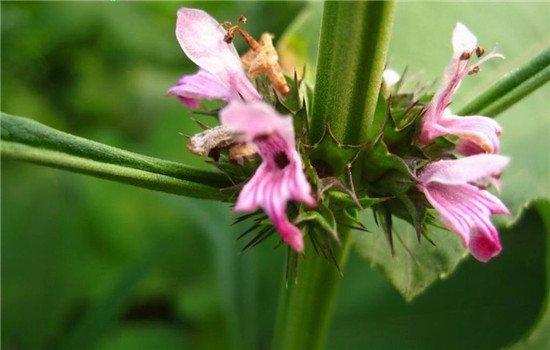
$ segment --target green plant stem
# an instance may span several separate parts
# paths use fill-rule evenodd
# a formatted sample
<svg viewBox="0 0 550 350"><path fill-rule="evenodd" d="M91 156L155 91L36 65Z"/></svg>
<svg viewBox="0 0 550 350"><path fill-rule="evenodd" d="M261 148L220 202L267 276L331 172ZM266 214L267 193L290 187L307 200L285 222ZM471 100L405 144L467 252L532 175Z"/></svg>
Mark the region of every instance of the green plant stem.
<svg viewBox="0 0 550 350"><path fill-rule="evenodd" d="M324 6L312 113L309 123L309 142L319 142L328 124L333 135L339 142L347 144L363 144L376 134L374 117L383 73L393 20L394 2L326 2ZM340 285L342 276L334 266L315 253L310 243L306 241L305 258L300 261L298 272L298 282L281 291L277 323L274 340L274 349L322 349L326 339L336 295ZM348 230L340 229L338 233L343 246L334 253L341 270L345 267L351 243L351 236ZM341 218L338 222L346 222L344 213L333 213Z"/></svg>
<svg viewBox="0 0 550 350"><path fill-rule="evenodd" d="M479 114L493 117L510 107L550 80L550 49L545 49L531 60L523 66L505 75L498 81L483 93L458 111L458 115L466 115Z"/></svg>
<svg viewBox="0 0 550 350"><path fill-rule="evenodd" d="M34 149L33 154L27 157L18 153L18 159L23 160L30 158L36 159L40 150L47 150L59 153L56 159L60 159L62 154L78 157L84 160L94 161L104 164L111 164L119 167L130 168L186 181L219 188L232 185L222 173L191 168L182 164L145 156L106 145L59 131L27 118L13 116L1 113L1 138L3 142L7 141L28 146L27 148L20 148L19 152ZM65 170L69 166L71 162L67 161L64 165ZM54 164L44 162L41 164L52 165ZM5 156L14 156L13 152Z"/></svg>
<svg viewBox="0 0 550 350"><path fill-rule="evenodd" d="M393 21L394 3L383 1L371 1L336 2L330 1L325 3L322 24L317 70L316 86L310 123L310 142L315 143L321 138L327 123L338 141L347 144L364 144L372 132L373 119L381 84Z"/></svg>
<svg viewBox="0 0 550 350"><path fill-rule="evenodd" d="M289 286L282 289L276 328L274 339L273 349L321 349L325 343L335 301L339 288L342 276L333 264L317 254L311 245L306 245L305 258L301 260L298 270L298 278L296 283L289 282ZM351 244L351 236L350 231L340 232L342 247L336 253L335 258L341 268L346 264Z"/></svg>
<svg viewBox="0 0 550 350"><path fill-rule="evenodd" d="M2 141L2 156L9 158L67 170L128 184L153 190L196 198L219 200L228 200L233 193L230 191L225 191L215 188L164 175L118 165L106 163L79 157L55 151L48 150L8 141Z"/></svg>

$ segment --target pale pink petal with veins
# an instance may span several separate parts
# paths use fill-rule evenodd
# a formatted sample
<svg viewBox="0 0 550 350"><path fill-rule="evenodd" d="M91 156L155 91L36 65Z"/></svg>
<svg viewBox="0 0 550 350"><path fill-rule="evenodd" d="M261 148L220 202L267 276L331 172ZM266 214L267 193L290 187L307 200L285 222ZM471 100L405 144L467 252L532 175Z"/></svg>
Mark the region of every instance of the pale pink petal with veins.
<svg viewBox="0 0 550 350"><path fill-rule="evenodd" d="M501 252L502 248L496 229L490 220L490 216L496 214L511 214L501 200L483 188L482 183L488 179L497 178L510 161L505 156L481 154L457 160L444 160L433 163L424 168L418 177L420 191L424 193L428 201L439 214L444 225L452 231L459 235L464 245L469 247L472 255L479 261L486 262Z"/></svg>
<svg viewBox="0 0 550 350"><path fill-rule="evenodd" d="M302 161L295 147L294 132L291 117L279 115L271 106L259 101L247 103L237 101L233 101L221 111L220 118L223 125L241 134L243 141L253 145L262 158L262 162L251 179L247 182L240 193L235 207L235 211L252 212L261 207L266 213L279 232L283 241L299 252L303 250L303 239L299 229L288 220L286 213L287 202L291 200L302 202L311 207L318 203L311 194L311 187L304 174Z"/></svg>
<svg viewBox="0 0 550 350"><path fill-rule="evenodd" d="M183 51L199 68L199 72L193 75L183 76L175 86L168 90L167 94L176 95L189 107L194 107L198 105L198 99L207 99L211 100L218 99L226 101L234 99L243 99L247 101L260 100L261 97L247 77L243 69L240 58L233 44L224 41L225 31L217 21L204 11L196 9L182 8L177 13L176 36ZM203 86L199 86L202 82Z"/></svg>
<svg viewBox="0 0 550 350"><path fill-rule="evenodd" d="M469 64L470 57L474 55L477 47L477 39L463 24L459 23L455 27L452 40L454 53L450 64L446 67L442 84L427 107L421 125L419 140L422 144L428 144L438 137L450 134L458 136L460 140L457 146L457 152L464 155L471 155L481 153L497 153L500 147L498 138L503 130L498 123L490 118L482 116L458 116L453 114L449 108L453 97L463 78L491 58L503 56L494 51L486 55L474 64Z"/></svg>

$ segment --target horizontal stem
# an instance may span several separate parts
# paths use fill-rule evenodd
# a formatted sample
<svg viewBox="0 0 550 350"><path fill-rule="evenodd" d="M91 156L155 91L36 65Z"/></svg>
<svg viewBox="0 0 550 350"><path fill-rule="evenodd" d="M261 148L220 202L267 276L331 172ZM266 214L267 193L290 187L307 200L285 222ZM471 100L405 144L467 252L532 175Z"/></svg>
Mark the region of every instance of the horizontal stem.
<svg viewBox="0 0 550 350"><path fill-rule="evenodd" d="M458 111L458 115L465 115L480 114L490 116L494 116L503 111L545 83L550 79L550 49L545 49L531 60L523 66L505 75L498 81L483 93Z"/></svg>
<svg viewBox="0 0 550 350"><path fill-rule="evenodd" d="M507 109L549 81L550 81L550 65L514 89L510 91L504 96L480 111L479 114L486 116L494 117Z"/></svg>
<svg viewBox="0 0 550 350"><path fill-rule="evenodd" d="M2 140L57 152L99 162L105 164L111 164L166 176L187 181L215 187L225 187L231 185L229 179L221 173L191 168L182 164L146 156L134 153L59 131L27 118L13 116L1 113L1 136Z"/></svg>
<svg viewBox="0 0 550 350"><path fill-rule="evenodd" d="M107 163L28 145L7 141L3 141L1 145L1 153L3 157L44 165L90 175L153 190L191 197L204 199L227 200L231 197L232 193L208 186L168 176L114 164Z"/></svg>

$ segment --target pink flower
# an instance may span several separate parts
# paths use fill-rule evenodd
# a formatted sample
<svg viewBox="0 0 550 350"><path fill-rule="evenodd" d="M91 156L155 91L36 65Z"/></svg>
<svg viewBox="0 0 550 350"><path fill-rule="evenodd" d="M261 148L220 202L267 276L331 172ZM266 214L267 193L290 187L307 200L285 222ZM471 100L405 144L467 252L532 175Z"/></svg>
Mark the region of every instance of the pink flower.
<svg viewBox="0 0 550 350"><path fill-rule="evenodd" d="M220 118L223 125L241 134L243 141L253 146L261 156L263 161L251 179L246 183L239 196L235 208L238 212L252 212L262 207L280 233L282 240L288 244L296 251L301 252L303 248L303 240L302 235L298 228L289 221L286 215L286 205L289 200L301 201L309 206L316 206L316 201L311 194L311 187L306 178L300 156L296 149L293 122L289 116L283 116L279 114L270 106L260 101L246 103L235 100L221 111Z"/></svg>
<svg viewBox="0 0 550 350"><path fill-rule="evenodd" d="M491 58L503 56L495 52L490 53L473 64L469 65L469 60L474 54L483 55L482 49L478 48L476 38L462 23L457 23L453 33L452 41L454 53L451 63L446 67L443 82L439 89L427 107L421 126L419 141L424 144L428 144L437 137L449 134L458 136L460 140L457 146L457 152L466 155L482 153L496 153L500 150L498 137L502 131L500 125L492 119L482 116L468 116L462 117L454 115L448 107L451 103L452 98L459 86L462 79L467 75L478 71L480 65Z"/></svg>
<svg viewBox="0 0 550 350"><path fill-rule="evenodd" d="M509 158L498 155L481 154L456 160L443 160L435 162L425 167L418 178L419 183L418 187L425 195L427 199L440 215L442 221L445 226L459 235L464 245L469 247L472 255L479 261L486 262L500 253L502 249L496 229L489 219L492 214L510 214L509 210L497 197L485 190L483 181L497 179L500 174L509 162Z"/></svg>
<svg viewBox="0 0 550 350"><path fill-rule="evenodd" d="M167 95L176 95L188 108L198 108L200 99L228 101L232 99L243 99L248 101L262 99L247 77L243 69L240 58L233 44L229 44L224 41L225 31L217 21L205 12L201 10L186 8L181 8L178 12L176 28L176 35L179 43L184 52L200 68L197 74L183 76L178 83L167 91Z"/></svg>

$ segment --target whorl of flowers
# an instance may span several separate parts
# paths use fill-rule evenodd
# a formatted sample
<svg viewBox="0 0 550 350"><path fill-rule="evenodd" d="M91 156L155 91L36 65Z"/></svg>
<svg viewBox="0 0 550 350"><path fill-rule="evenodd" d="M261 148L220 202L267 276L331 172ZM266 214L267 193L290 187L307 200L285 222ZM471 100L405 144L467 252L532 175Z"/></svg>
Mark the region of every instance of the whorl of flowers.
<svg viewBox="0 0 550 350"><path fill-rule="evenodd" d="M338 228L342 213L371 208L391 237L391 217L396 216L408 221L415 227L419 238L426 235L430 225L435 223L437 212L442 224L458 235L476 259L486 262L502 250L497 231L489 219L492 214L509 214L505 205L486 189L488 184L495 183L509 162L509 158L498 155L501 127L492 119L481 116L455 116L448 107L462 79L479 71L479 65L493 57L503 57L494 52L485 55L476 38L463 24L458 23L452 35L453 55L440 87L433 96L402 92L405 80L392 70L385 70L379 103L386 111L377 115L382 126L375 142L367 145L344 145L334 138L328 128L323 139L315 145L307 144L309 103L306 84L295 75L293 79L283 75L270 34L264 34L258 42L239 25L221 24L202 10L183 8L178 11L176 36L184 52L199 68L196 74L182 77L167 93L178 96L187 107L194 109L201 107L200 100L222 100L225 104L217 113L221 124L191 138L188 147L195 154L212 157L215 165L232 179L239 191L234 208L237 212L250 213L237 220L255 219L250 231L259 232L245 248L258 244L274 232L278 232L282 241L298 253L304 250L304 238L309 237L314 245L332 248L339 243ZM245 40L251 49L240 58L232 43L240 37ZM332 149L331 159L324 159L323 150ZM480 60L471 63L475 55Z"/></svg>

